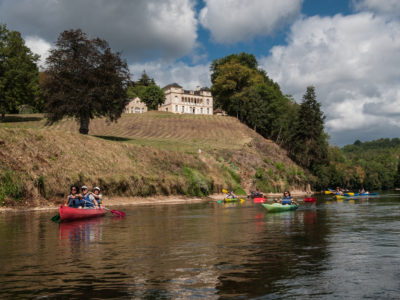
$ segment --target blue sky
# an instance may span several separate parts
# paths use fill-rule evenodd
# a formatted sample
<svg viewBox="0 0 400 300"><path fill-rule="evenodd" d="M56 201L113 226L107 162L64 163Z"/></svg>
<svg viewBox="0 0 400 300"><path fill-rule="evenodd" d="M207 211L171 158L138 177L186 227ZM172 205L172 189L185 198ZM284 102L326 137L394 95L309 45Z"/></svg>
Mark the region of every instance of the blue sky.
<svg viewBox="0 0 400 300"><path fill-rule="evenodd" d="M174 0L0 0L0 22L7 24L8 28L20 31L31 49L42 56L41 66L45 67L44 60L61 31L79 27L93 37L97 36L108 41L113 49L121 51L128 62L134 79L138 78L144 69L161 87L175 81L187 89L210 85L209 65L214 59L242 51L254 54L260 65L281 87L283 93L292 95L299 103L308 85L315 86L318 99L326 116L325 124L331 144L340 146L351 143L358 139L363 141L387 137L398 137L400 124L400 15L400 1L394 0Z"/></svg>

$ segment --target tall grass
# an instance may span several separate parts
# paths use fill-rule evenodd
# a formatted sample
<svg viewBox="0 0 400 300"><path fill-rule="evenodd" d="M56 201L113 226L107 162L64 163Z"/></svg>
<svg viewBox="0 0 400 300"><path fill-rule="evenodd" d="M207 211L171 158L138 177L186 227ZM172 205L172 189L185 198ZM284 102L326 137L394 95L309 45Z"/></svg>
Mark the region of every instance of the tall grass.
<svg viewBox="0 0 400 300"><path fill-rule="evenodd" d="M13 171L7 170L3 170L0 175L0 205L3 205L6 199L13 201L20 201L24 196L25 192L22 180L19 175L19 174Z"/></svg>

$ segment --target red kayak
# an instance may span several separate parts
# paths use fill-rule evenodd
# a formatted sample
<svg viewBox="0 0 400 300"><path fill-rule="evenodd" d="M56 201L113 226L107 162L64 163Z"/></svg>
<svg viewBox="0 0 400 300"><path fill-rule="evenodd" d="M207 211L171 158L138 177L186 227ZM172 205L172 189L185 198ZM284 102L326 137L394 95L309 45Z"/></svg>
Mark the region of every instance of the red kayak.
<svg viewBox="0 0 400 300"><path fill-rule="evenodd" d="M253 199L254 203L265 203L267 200L265 198L259 197L257 197Z"/></svg>
<svg viewBox="0 0 400 300"><path fill-rule="evenodd" d="M315 203L316 202L316 198L314 197L310 198L304 198L304 202L309 203Z"/></svg>
<svg viewBox="0 0 400 300"><path fill-rule="evenodd" d="M60 205L59 207L60 221L73 220L91 218L96 217L103 216L106 214L107 210L103 208L83 209L74 208L66 206Z"/></svg>

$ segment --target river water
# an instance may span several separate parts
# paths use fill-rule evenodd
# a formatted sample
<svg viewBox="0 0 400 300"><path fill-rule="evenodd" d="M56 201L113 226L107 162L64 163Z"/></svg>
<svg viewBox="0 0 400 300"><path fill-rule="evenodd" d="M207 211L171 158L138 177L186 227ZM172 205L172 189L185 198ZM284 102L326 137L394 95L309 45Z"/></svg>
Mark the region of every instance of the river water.
<svg viewBox="0 0 400 300"><path fill-rule="evenodd" d="M334 201L329 197L320 197L315 205L303 204L297 211L271 214L249 200L242 204L221 204L214 202L191 204L147 206L128 206L116 208L126 212L126 218L115 218L111 216L84 221L57 224L50 221L55 212L0 212L0 299L198 299L358 299L362 298L379 299L400 299L400 194L392 194L373 199Z"/></svg>

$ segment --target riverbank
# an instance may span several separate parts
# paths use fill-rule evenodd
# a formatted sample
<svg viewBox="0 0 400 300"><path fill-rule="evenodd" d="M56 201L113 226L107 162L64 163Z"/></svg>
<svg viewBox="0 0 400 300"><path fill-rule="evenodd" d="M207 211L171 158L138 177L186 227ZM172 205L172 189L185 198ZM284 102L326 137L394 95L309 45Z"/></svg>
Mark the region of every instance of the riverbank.
<svg viewBox="0 0 400 300"><path fill-rule="evenodd" d="M304 189L316 179L297 165L287 156L287 152L271 141L264 138L234 118L214 116L191 116L160 113L147 113L140 116L123 115L117 124L107 124L104 119L96 119L91 122L91 135L80 135L75 127L75 123L67 119L52 126L45 126L43 117L34 115L7 117L10 122L0 123L0 206L22 206L39 207L51 202L56 206L58 200L66 195L71 185L81 186L86 185L91 189L96 186L100 186L104 194L111 197L152 197L176 195L191 197L201 197L220 192L224 188L239 194L258 189L264 191L276 191ZM80 150L85 144L85 151Z"/></svg>
<svg viewBox="0 0 400 300"><path fill-rule="evenodd" d="M133 206L156 205L164 205L183 204L204 202L211 201L219 201L224 199L226 195L222 193L218 194L213 194L206 197L191 197L175 195L171 196L136 197L104 197L104 205L109 208L117 206ZM59 204L63 203L63 199L59 199L59 201L55 201L55 203L49 203L34 207L21 206L7 207L0 207L0 213L14 211L29 211L52 210L58 210ZM264 196L269 200L282 197L282 193L268 193ZM294 191L291 195L295 198L300 197L304 197L310 194L300 191ZM241 198L247 199L246 195Z"/></svg>

